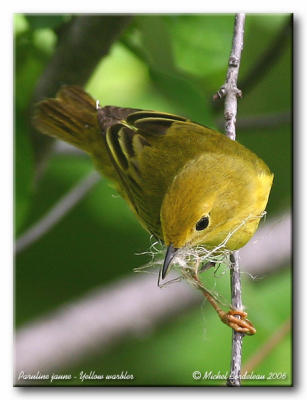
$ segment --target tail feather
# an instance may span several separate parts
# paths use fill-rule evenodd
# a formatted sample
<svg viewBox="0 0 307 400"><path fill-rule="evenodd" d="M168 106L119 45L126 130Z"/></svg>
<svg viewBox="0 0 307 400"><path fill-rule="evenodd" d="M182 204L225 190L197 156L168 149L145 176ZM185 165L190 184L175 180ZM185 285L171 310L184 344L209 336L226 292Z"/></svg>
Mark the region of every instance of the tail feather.
<svg viewBox="0 0 307 400"><path fill-rule="evenodd" d="M34 126L41 132L48 135L65 141L87 152L91 153L95 147L95 145L101 141L101 131L99 127L97 116L96 103L93 98L88 95L84 90L76 86L67 86L60 89L55 99L47 99L40 102L36 107L33 120Z"/></svg>

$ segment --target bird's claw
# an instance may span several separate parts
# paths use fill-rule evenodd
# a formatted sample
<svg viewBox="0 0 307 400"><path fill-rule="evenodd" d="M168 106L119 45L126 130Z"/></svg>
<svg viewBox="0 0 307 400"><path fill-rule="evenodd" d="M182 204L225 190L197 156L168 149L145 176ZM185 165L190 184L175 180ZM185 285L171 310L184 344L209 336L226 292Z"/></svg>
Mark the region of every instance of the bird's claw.
<svg viewBox="0 0 307 400"><path fill-rule="evenodd" d="M223 322L237 332L242 333L249 335L253 335L257 332L253 325L246 317L247 317L247 313L243 311L230 309L227 313L223 311L219 313L219 315L222 321Z"/></svg>

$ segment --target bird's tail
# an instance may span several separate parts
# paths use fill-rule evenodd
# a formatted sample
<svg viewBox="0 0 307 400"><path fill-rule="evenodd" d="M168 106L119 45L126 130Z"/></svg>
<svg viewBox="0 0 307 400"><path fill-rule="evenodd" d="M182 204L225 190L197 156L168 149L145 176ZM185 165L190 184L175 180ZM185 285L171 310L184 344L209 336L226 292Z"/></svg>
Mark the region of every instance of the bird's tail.
<svg viewBox="0 0 307 400"><path fill-rule="evenodd" d="M89 153L93 152L97 143L101 143L101 130L98 123L96 105L95 100L91 97L81 88L77 86L64 86L58 92L56 98L44 100L37 104L34 114L33 121L34 125L40 132L67 142Z"/></svg>

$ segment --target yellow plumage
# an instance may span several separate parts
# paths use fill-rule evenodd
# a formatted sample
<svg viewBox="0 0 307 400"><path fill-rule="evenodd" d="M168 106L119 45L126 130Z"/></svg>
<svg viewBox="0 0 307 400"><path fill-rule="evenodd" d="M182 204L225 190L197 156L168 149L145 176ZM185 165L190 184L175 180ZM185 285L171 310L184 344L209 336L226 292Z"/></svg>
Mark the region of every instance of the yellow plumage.
<svg viewBox="0 0 307 400"><path fill-rule="evenodd" d="M263 161L244 146L209 128L190 121L183 117L163 113L106 106L97 110L95 101L80 88L72 86L62 88L55 99L48 99L38 104L34 118L35 125L39 131L63 140L82 149L91 155L98 170L113 182L120 193L127 201L143 226L167 245L176 249L188 245L194 246L200 244L210 249L214 248L226 238L229 233L235 231L226 244L226 249L235 250L245 245L255 232L258 226L261 214L266 206L273 179L273 175Z"/></svg>

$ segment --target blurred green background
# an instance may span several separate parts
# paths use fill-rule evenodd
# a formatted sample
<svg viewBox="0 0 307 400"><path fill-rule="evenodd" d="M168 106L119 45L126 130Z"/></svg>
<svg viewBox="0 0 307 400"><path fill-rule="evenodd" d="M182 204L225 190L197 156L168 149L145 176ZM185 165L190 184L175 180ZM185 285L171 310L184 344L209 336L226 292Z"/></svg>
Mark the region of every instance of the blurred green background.
<svg viewBox="0 0 307 400"><path fill-rule="evenodd" d="M112 42L108 54L101 58L86 82L86 90L103 105L107 104L165 111L184 115L196 121L220 129L219 122L223 115L222 102L212 103L212 96L224 82L232 38L234 15L134 15ZM133 273L132 269L148 261L148 257L134 255L148 249L150 244L149 236L139 225L123 200L113 196L113 190L103 178L63 219L37 241L15 256L15 324L17 330L63 305L81 298L94 288L98 288ZM42 144L33 139L33 129L30 122L33 94L42 75L52 60L60 40L69 33L69 25L80 16L62 15L28 15L16 14L14 18L15 71L15 231L17 240L36 222L66 193L93 169L88 156L52 147L42 158ZM243 89L244 95L238 106L238 140L264 159L274 173L275 178L267 210L269 219L290 209L292 181L292 132L291 123L292 99L292 17L288 15L246 15L245 44L241 63L239 88ZM127 385L221 385L221 381L196 382L192 378L192 371L199 370L227 371L229 367L231 331L221 324L209 305L190 310L138 338L128 339L105 353L85 356L82 362L71 366L63 371L99 370L106 365L109 372L127 370L135 375L137 379ZM254 281L243 276L243 297L251 319L257 327L257 335L244 339L243 362L247 362L268 339L291 315L291 274L287 260L278 270ZM254 369L254 373L286 372L286 379L267 382L247 381L243 385L288 385L292 383L291 356L291 336L289 332L264 360ZM257 117L279 118L279 122L256 127L252 121ZM226 275L220 279L221 290L226 297L230 278ZM246 125L239 129L240 120L247 121ZM67 384L83 384L73 380ZM153 276L153 286L157 279Z"/></svg>

